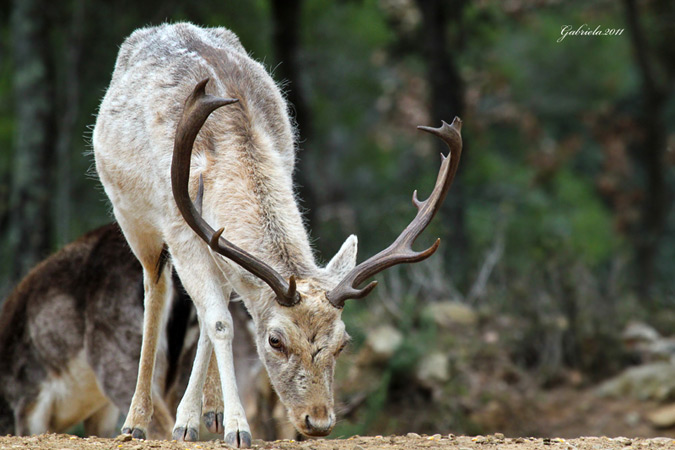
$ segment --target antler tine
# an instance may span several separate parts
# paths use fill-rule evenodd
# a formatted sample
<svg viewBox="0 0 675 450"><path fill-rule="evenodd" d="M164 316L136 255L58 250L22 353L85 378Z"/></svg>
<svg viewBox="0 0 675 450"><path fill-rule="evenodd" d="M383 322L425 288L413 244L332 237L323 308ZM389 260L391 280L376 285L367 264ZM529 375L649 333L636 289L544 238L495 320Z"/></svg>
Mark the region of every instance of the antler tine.
<svg viewBox="0 0 675 450"><path fill-rule="evenodd" d="M186 222L213 250L233 261L268 284L276 294L278 302L284 306L292 306L300 300L294 277L288 282L277 272L264 262L228 241L221 236L223 229L216 231L201 217L201 205L203 194L203 180L200 176L200 191L197 197L199 212L190 198L188 190L190 170L190 162L194 142L201 128L211 113L220 107L237 102L237 99L226 99L213 96L205 93L205 88L210 78L206 78L198 83L186 101L182 116L177 126L171 171L172 190L177 206Z"/></svg>
<svg viewBox="0 0 675 450"><path fill-rule="evenodd" d="M421 261L432 255L441 243L439 238L431 247L418 253L412 249L412 244L428 225L436 214L445 198L455 176L462 151L461 127L462 123L457 116L450 125L445 122L438 128L419 126L418 129L431 133L441 138L446 144L450 150L450 154L447 158L441 154L442 162L434 189L427 200L421 202L417 197L417 190L413 194L413 203L418 211L416 216L413 220L390 246L357 266L332 290L326 294L328 299L336 308L342 308L347 299L359 299L368 295L377 285L376 280L361 288L357 287L367 279L392 266L403 263L412 263Z"/></svg>

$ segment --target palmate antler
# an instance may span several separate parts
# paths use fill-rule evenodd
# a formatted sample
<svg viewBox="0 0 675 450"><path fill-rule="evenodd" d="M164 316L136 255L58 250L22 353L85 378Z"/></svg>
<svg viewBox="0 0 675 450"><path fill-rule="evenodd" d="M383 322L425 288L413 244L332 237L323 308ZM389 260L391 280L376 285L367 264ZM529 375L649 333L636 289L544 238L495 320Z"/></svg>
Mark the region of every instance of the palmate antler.
<svg viewBox="0 0 675 450"><path fill-rule="evenodd" d="M190 198L188 189L190 170L190 163L193 145L197 135L206 120L211 113L220 107L234 103L239 100L219 98L205 93L205 87L210 79L206 78L197 84L190 96L186 100L182 116L177 127L171 171L171 176L173 196L180 211L187 224L209 245L212 250L230 259L269 285L275 293L278 303L284 306L292 306L301 300L296 290L295 278L293 274L288 281L267 264L222 237L223 228L216 231L204 220ZM200 191L198 203L201 203L202 187Z"/></svg>
<svg viewBox="0 0 675 450"><path fill-rule="evenodd" d="M413 204L418 208L418 213L414 219L390 246L357 266L332 290L326 294L329 301L337 308L342 308L347 299L359 299L368 295L377 286L377 281L373 281L359 290L359 285L369 278L386 269L397 264L419 262L431 256L437 249L440 243L440 238L428 249L420 252L412 251L412 245L416 239L425 229L439 209L445 198L456 173L462 150L461 127L462 121L456 116L451 125L444 122L440 128L435 128L420 126L418 128L441 138L451 150L448 159L441 154L442 162L435 186L429 198L425 201L418 201L416 190L413 194Z"/></svg>

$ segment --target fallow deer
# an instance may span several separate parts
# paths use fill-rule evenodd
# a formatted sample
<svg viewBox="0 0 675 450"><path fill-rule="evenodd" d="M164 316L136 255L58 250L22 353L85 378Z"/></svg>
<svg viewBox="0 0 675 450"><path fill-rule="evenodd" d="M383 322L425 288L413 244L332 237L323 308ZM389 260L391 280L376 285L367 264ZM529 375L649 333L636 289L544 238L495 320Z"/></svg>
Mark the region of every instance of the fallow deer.
<svg viewBox="0 0 675 450"><path fill-rule="evenodd" d="M86 435L113 436L120 413L127 413L132 397L141 345L143 302L142 268L129 248L118 226L111 224L92 231L48 258L32 270L7 298L0 314L0 434L28 435L49 432L64 432L77 423L83 422ZM192 304L174 276L175 286L170 304L169 319L162 334L153 386L153 396L157 406L150 430L150 437L167 438L171 435L176 407L187 384L196 348L198 331ZM237 356L237 371L246 403L255 409L259 395L255 381L261 368L255 354L254 344L248 331L249 316L242 307L233 303L232 314L238 327L233 348ZM253 422L268 439L278 436L268 423ZM208 431L216 432L223 419L214 413L205 425ZM219 397L219 386L206 392L212 402ZM209 376L219 384L217 371L210 371ZM214 405L210 410L219 412L220 406ZM263 411L269 418L272 411Z"/></svg>
<svg viewBox="0 0 675 450"><path fill-rule="evenodd" d="M332 386L335 361L349 339L340 315L346 300L366 297L376 285L375 280L361 289L361 283L392 265L421 261L436 251L439 241L423 252L412 251L411 245L437 212L455 175L461 151L460 119L439 128L418 127L442 138L450 148L450 158L444 157L432 195L424 202L412 196L419 213L391 246L356 267L357 238L351 235L326 267L317 267L296 201L292 180L295 158L294 132L283 95L262 65L250 58L234 34L223 28L200 28L186 22L137 30L122 44L109 87L100 107L93 138L97 171L126 238L143 267L146 306L139 375L133 400L122 431L143 438L152 413L151 385L159 326L171 281L169 265L173 265L197 309L201 330L192 376L178 409L173 438L195 440L201 412L199 396L211 350L215 349L224 399L224 438L228 445L250 447L251 435L235 384L232 349L233 323L227 308L232 290L241 296L255 324L257 351L292 422L301 433L311 436L328 435L335 424ZM170 264L159 263L169 254ZM191 201L198 196L198 209Z"/></svg>

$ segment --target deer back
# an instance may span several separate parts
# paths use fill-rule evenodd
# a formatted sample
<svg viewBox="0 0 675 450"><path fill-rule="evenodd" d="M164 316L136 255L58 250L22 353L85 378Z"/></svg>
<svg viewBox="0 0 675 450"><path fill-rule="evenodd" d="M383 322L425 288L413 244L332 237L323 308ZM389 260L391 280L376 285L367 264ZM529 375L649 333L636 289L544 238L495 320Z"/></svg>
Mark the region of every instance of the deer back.
<svg viewBox="0 0 675 450"><path fill-rule="evenodd" d="M295 156L294 133L284 100L279 89L262 65L249 57L234 34L223 28L200 28L184 23L137 30L122 44L110 86L101 105L94 134L98 173L105 185L119 185L107 190L115 207L143 211L144 221L159 229L164 235L175 234L186 228L171 196L170 175L171 150L184 101L197 81L209 76L212 81L207 88L208 93L236 98L240 101L229 108L216 111L200 131L193 151L190 191L195 196L199 175L203 177L206 193L203 200L203 214L210 222L217 223L232 242L254 253L282 272L308 274L316 269L306 232L294 196L292 178ZM118 188L123 188L124 196L117 194Z"/></svg>

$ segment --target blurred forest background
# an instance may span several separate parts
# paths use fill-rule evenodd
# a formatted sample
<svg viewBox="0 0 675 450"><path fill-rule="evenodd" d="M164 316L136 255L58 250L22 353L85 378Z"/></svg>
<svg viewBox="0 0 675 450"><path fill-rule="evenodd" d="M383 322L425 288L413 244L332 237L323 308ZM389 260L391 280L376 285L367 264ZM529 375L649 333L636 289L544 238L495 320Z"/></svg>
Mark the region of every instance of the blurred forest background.
<svg viewBox="0 0 675 450"><path fill-rule="evenodd" d="M109 82L119 44L135 29L146 25L185 20L233 29L252 56L263 62L286 91L301 133L297 181L317 251L327 261L350 232L359 235L361 261L390 243L413 216L412 190L429 195L445 147L414 128L462 117L465 150L456 181L441 212L419 243L419 249L437 236L444 238L438 255L416 266L390 270L368 302L351 302L344 317L356 345L338 372L343 418L336 434L416 431L546 433L553 428L540 420L550 408L562 416L577 394L641 366L659 364L659 395L634 394L630 409L622 402L617 427L624 434L645 434L640 425L663 426L647 420L675 401L674 345L661 336L675 335L675 95L675 3L670 0L620 0L572 1L540 0L309 0L191 1L0 0L0 299L38 261L81 234L112 219L109 204L92 170L89 140L98 105ZM583 435L596 432L587 416L599 414L593 400L568 414ZM617 31L610 36L560 36L565 26ZM628 401L633 392L624 387L613 400L606 382L604 401ZM663 343L663 351L652 350L644 341ZM549 392L563 392L558 404ZM655 402L641 415L643 402Z"/></svg>

